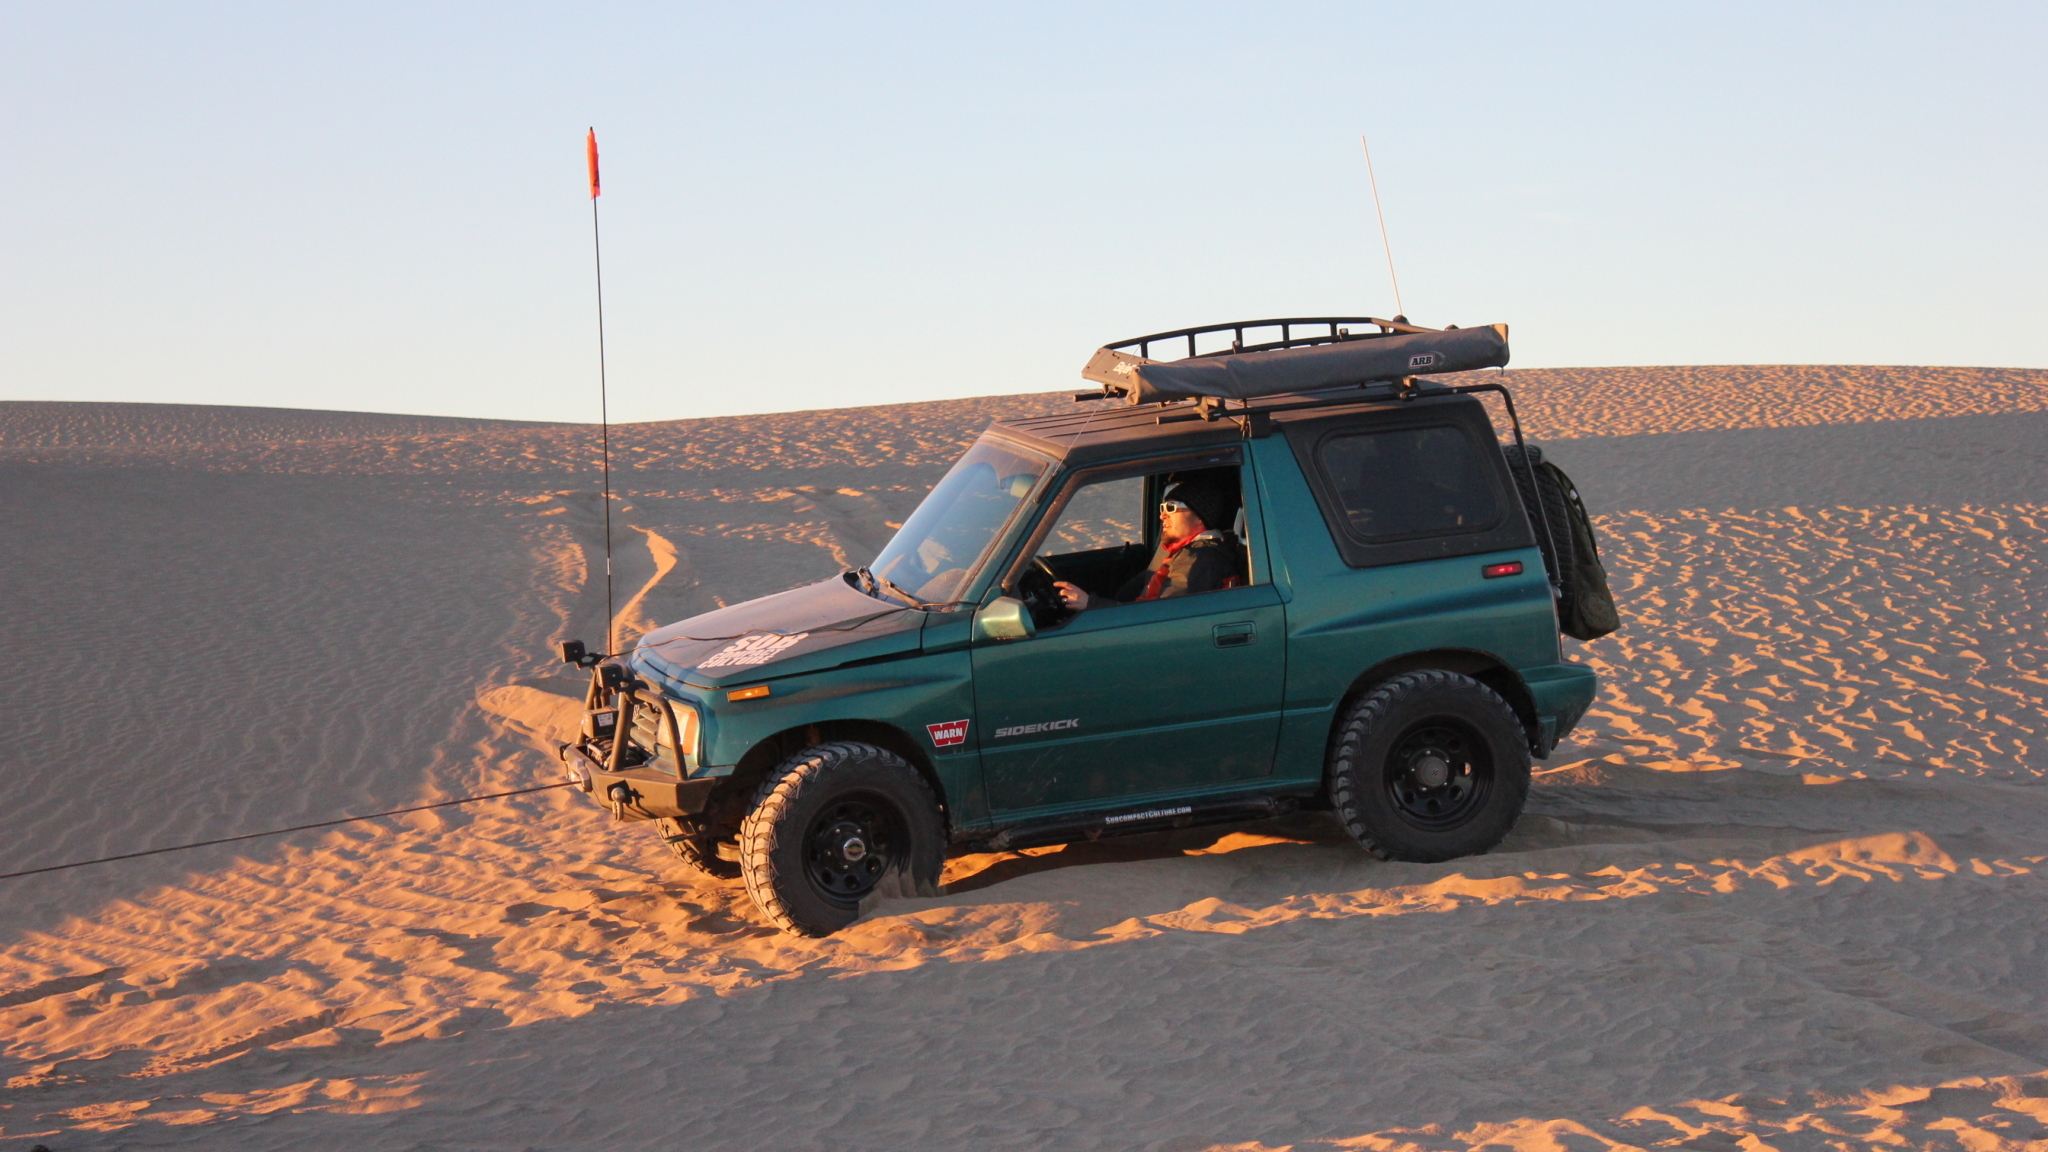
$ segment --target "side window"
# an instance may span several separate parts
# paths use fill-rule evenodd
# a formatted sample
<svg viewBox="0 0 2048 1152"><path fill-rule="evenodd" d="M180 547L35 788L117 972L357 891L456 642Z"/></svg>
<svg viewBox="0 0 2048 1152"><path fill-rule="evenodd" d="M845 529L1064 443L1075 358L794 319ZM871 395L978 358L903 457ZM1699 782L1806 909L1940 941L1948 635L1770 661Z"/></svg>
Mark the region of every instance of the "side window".
<svg viewBox="0 0 2048 1152"><path fill-rule="evenodd" d="M1238 466L1215 466L1106 476L1074 489L1038 545L1037 556L1058 580L1084 593L1087 610L1221 590L1253 583L1251 556L1242 535L1244 518ZM1083 603L1083 597L1068 596L1068 603Z"/></svg>
<svg viewBox="0 0 2048 1152"><path fill-rule="evenodd" d="M1075 492L1041 545L1041 552L1049 557L1143 543L1146 538L1145 477L1139 476L1090 483Z"/></svg>
<svg viewBox="0 0 2048 1152"><path fill-rule="evenodd" d="M1425 536L1475 532L1496 526L1503 512L1467 434L1453 426L1426 426L1332 436L1320 445L1319 462L1353 535L1369 543Z"/></svg>

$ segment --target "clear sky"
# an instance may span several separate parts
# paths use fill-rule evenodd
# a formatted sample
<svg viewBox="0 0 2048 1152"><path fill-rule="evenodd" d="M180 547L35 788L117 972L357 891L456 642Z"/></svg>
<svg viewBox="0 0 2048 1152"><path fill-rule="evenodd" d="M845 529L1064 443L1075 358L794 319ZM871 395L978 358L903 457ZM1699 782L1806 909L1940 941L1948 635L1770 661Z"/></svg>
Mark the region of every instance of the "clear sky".
<svg viewBox="0 0 2048 1152"><path fill-rule="evenodd" d="M1077 369L1098 343L1164 328L1266 315L1394 312L1357 136L1369 133L1408 316L1422 324L1509 322L1516 366L1797 362L2047 366L2048 4L772 4L106 4L3 1L0 15L0 399L140 400L571 420L596 418L596 348L582 132L595 124L606 161L603 217L612 416L629 421L1084 387Z"/></svg>

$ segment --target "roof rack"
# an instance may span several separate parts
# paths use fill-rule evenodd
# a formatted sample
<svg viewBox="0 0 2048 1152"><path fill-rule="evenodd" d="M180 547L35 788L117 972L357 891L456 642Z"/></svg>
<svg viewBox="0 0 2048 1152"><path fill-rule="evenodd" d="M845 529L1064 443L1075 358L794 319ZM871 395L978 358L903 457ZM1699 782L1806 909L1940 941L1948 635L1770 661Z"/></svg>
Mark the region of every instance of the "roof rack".
<svg viewBox="0 0 2048 1152"><path fill-rule="evenodd" d="M1403 315L1390 320L1371 317L1295 317L1240 321L1168 331L1107 343L1104 348L1125 353L1135 348L1137 357L1153 360L1152 345L1180 339L1187 340L1187 357L1225 355L1308 346L1401 333L1415 333L1435 330L1411 324ZM1226 332L1233 334L1228 348L1198 352L1198 337ZM1244 343L1246 329L1279 328L1281 339L1248 345ZM1294 328L1323 326L1326 332L1295 336ZM1377 325L1379 332L1353 332L1344 325Z"/></svg>
<svg viewBox="0 0 2048 1152"><path fill-rule="evenodd" d="M1076 401L1121 396L1132 404L1200 397L1212 407L1226 400L1307 391L1350 384L1505 365L1508 359L1507 326L1498 324L1466 329L1422 327L1398 316L1392 320L1369 317L1297 317L1242 321L1169 331L1113 342L1097 350L1082 369L1083 377L1104 385L1101 394L1075 394ZM1171 361L1153 358L1153 347L1185 340L1186 357ZM1246 344L1246 331L1277 328L1279 339ZM1203 351L1201 338L1227 335L1230 344ZM1378 331L1353 331L1369 324Z"/></svg>

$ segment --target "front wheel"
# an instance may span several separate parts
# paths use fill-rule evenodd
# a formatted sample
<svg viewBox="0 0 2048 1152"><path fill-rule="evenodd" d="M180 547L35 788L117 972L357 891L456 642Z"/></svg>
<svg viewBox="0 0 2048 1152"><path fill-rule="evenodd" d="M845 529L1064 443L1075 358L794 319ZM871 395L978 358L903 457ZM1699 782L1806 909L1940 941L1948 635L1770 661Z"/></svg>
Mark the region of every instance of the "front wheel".
<svg viewBox="0 0 2048 1152"><path fill-rule="evenodd" d="M1434 670L1405 673L1382 683L1354 704L1339 728L1331 748L1328 781L1332 803L1345 828L1360 845L1383 859L1434 862L1487 852L1504 838L1523 810L1531 769L1523 730L1513 711L1498 694L1474 679L1456 673Z"/></svg>
<svg viewBox="0 0 2048 1152"><path fill-rule="evenodd" d="M916 894L935 895L943 861L945 835L936 800L923 778L899 756L875 746L851 741L815 745L788 759L764 781L743 824L740 839L740 867L748 892L766 916L784 931L803 936L825 936L853 922L862 902L893 876L907 879Z"/></svg>

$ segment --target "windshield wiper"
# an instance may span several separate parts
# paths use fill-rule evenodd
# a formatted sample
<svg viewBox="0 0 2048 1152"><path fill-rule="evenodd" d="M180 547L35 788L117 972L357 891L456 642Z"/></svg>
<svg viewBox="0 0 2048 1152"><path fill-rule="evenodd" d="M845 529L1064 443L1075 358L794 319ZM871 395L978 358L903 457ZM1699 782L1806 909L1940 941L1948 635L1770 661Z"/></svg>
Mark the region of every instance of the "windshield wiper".
<svg viewBox="0 0 2048 1152"><path fill-rule="evenodd" d="M876 595L878 590L892 594L912 606L920 608L928 607L924 602L886 578L875 575L867 565L854 569L854 573L861 582L861 590L870 595Z"/></svg>

